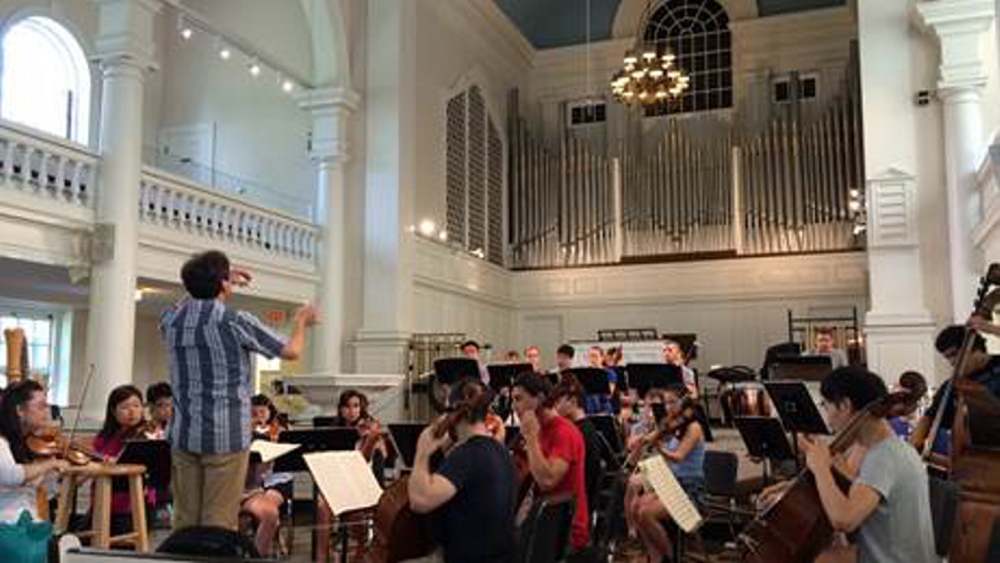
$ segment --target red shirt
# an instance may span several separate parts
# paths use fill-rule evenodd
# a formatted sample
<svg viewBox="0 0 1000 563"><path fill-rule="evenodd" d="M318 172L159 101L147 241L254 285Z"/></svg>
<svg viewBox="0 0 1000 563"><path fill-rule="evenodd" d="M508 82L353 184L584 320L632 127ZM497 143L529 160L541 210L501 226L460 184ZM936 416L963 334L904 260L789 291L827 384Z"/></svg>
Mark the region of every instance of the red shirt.
<svg viewBox="0 0 1000 563"><path fill-rule="evenodd" d="M585 472L585 444L582 434L574 423L561 416L554 416L541 426L539 437L540 449L546 459L559 458L569 463L569 468L561 483L544 493L551 495L570 493L576 502L571 534L571 543L574 549L582 549L589 541L589 511L587 503Z"/></svg>

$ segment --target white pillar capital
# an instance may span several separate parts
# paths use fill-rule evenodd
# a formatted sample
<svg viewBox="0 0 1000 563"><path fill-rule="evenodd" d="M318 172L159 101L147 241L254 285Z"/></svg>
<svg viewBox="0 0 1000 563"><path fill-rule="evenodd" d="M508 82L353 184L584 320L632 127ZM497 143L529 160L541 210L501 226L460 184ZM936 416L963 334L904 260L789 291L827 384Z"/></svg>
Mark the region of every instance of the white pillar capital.
<svg viewBox="0 0 1000 563"><path fill-rule="evenodd" d="M155 15L161 10L161 3L157 0L94 0L100 11L100 32L95 41L96 52L95 59L106 72L110 69L117 72L121 67L134 67L143 71L156 70L154 34Z"/></svg>
<svg viewBox="0 0 1000 563"><path fill-rule="evenodd" d="M349 149L350 119L360 106L360 95L353 90L337 87L308 89L296 97L301 108L313 116L312 138L310 156L320 167L344 166L350 155Z"/></svg>
<svg viewBox="0 0 1000 563"><path fill-rule="evenodd" d="M968 90L980 90L985 86L987 79L987 64L982 52L983 37L994 21L995 7L993 0L938 0L921 2L917 7L918 14L925 25L930 28L939 40L941 52L938 89L946 103L948 97L959 91Z"/></svg>

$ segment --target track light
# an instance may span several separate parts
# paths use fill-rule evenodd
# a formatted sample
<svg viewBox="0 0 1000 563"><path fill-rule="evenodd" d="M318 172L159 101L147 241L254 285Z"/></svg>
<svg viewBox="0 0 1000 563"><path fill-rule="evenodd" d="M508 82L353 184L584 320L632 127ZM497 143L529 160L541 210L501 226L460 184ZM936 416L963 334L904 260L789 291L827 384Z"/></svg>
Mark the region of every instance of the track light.
<svg viewBox="0 0 1000 563"><path fill-rule="evenodd" d="M248 66L248 70L250 74L254 77L258 77L261 71L261 67L259 63L254 59Z"/></svg>
<svg viewBox="0 0 1000 563"><path fill-rule="evenodd" d="M291 92L294 88L294 83L290 80L285 78L282 82L281 87L283 91L287 93Z"/></svg>
<svg viewBox="0 0 1000 563"><path fill-rule="evenodd" d="M231 52L228 47L223 46L219 51L219 57L224 60L228 60L231 56Z"/></svg>

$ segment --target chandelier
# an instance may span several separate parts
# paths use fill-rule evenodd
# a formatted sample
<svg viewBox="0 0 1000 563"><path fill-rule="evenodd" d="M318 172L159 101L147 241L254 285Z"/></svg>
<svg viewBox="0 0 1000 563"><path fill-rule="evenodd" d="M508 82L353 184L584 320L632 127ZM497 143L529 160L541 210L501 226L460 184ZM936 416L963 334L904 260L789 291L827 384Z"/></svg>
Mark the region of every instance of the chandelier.
<svg viewBox="0 0 1000 563"><path fill-rule="evenodd" d="M655 48L633 49L625 54L623 68L615 73L611 82L612 94L618 102L625 104L636 104L643 105L659 103L678 98L689 88L690 77L674 65L676 58L673 53L659 54Z"/></svg>

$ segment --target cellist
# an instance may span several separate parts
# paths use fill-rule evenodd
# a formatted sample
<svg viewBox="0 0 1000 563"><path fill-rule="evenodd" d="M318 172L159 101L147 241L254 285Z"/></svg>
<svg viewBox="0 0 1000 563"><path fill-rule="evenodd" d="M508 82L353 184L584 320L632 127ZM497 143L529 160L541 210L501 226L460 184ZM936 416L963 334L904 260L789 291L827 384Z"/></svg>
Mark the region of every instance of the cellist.
<svg viewBox="0 0 1000 563"><path fill-rule="evenodd" d="M880 417L865 420L857 433L858 440L865 449L858 475L845 495L835 482L830 449L824 442L806 437L799 437L799 447L805 454L807 466L814 476L822 507L834 529L846 533L856 532L856 544L834 547L821 555L816 561L849 561L891 563L921 563L938 561L934 548L934 537L930 511L928 477L917 453L896 436L888 422ZM834 432L840 432L856 414L868 405L885 397L889 391L880 377L863 369L850 367L837 369L823 380L820 391L829 424Z"/></svg>
<svg viewBox="0 0 1000 563"><path fill-rule="evenodd" d="M474 405L455 426L454 436L445 435L440 438L434 437L434 425L427 426L418 439L413 471L408 481L408 495L411 509L418 513L427 513L441 508L442 535L441 542L445 562L491 562L500 563L513 560L515 553L514 527L515 507L515 478L510 456L505 447L492 437L485 423L489 401L482 397L490 392L483 383L474 379L466 379L453 386L450 405ZM437 472L431 472L430 457L439 449L445 449L449 452Z"/></svg>

